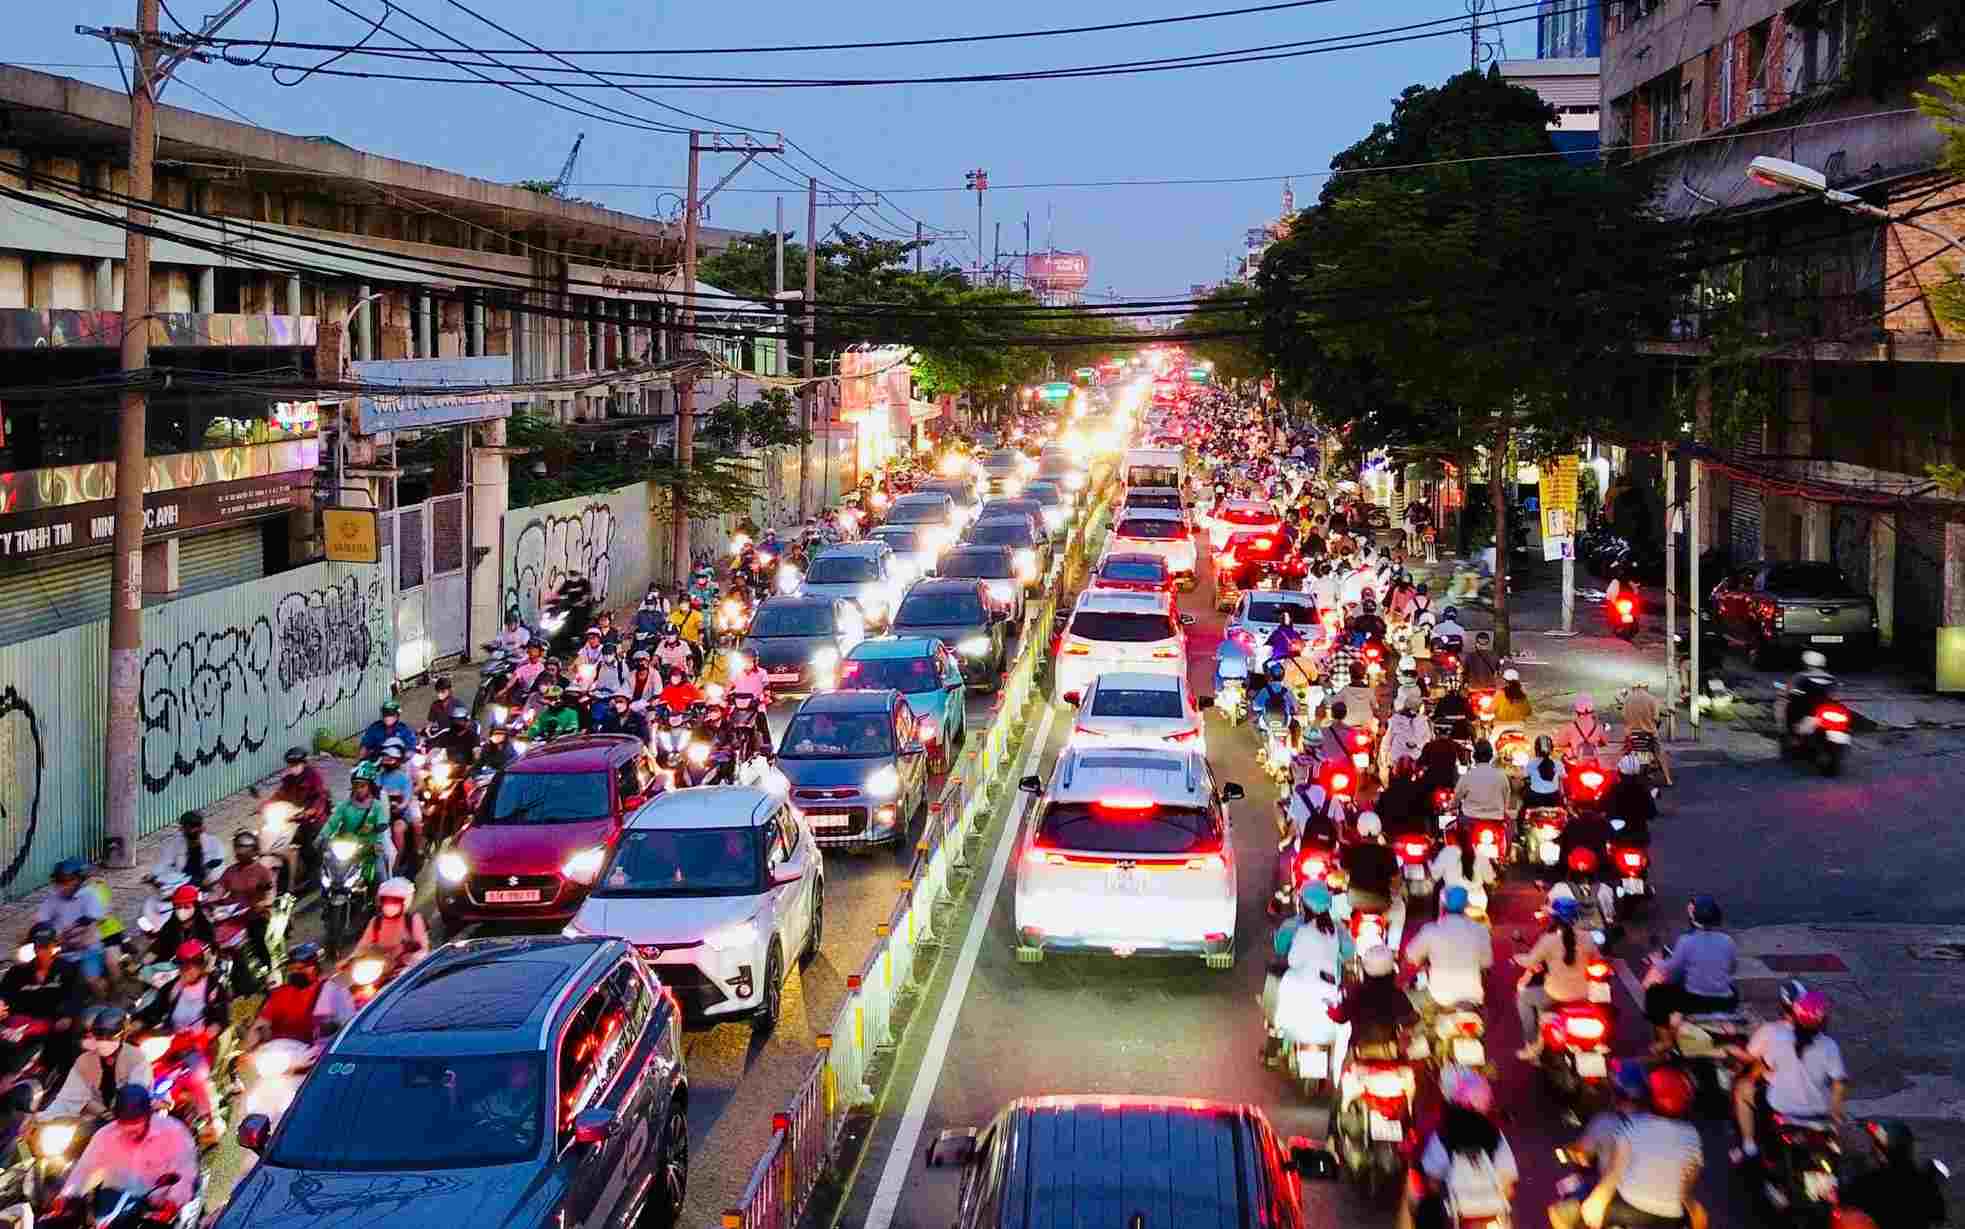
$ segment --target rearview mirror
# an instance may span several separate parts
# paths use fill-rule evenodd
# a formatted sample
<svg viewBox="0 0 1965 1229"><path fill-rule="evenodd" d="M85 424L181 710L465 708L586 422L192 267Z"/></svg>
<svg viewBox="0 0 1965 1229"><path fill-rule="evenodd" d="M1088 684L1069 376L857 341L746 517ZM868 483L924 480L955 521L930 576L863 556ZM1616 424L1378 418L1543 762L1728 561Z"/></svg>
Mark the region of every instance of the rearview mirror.
<svg viewBox="0 0 1965 1229"><path fill-rule="evenodd" d="M574 1119L574 1143L582 1145L597 1145L605 1142L618 1130L619 1120L613 1111L601 1108L594 1108L583 1111Z"/></svg>
<svg viewBox="0 0 1965 1229"><path fill-rule="evenodd" d="M1314 1181L1336 1181L1340 1173L1334 1154L1305 1137L1296 1136L1289 1139L1289 1167L1301 1178Z"/></svg>
<svg viewBox="0 0 1965 1229"><path fill-rule="evenodd" d="M942 1130L928 1148L925 1160L928 1168L944 1168L966 1165L972 1161L977 1153L977 1130L972 1128Z"/></svg>
<svg viewBox="0 0 1965 1229"><path fill-rule="evenodd" d="M1019 783L1019 789L1024 792L1034 793L1040 793L1044 787L1040 778L1034 774L1023 777Z"/></svg>
<svg viewBox="0 0 1965 1229"><path fill-rule="evenodd" d="M266 1114L249 1114L240 1120L236 1133L237 1139L241 1147L253 1153L261 1153L270 1134L271 1119Z"/></svg>
<svg viewBox="0 0 1965 1229"><path fill-rule="evenodd" d="M1243 800L1246 796L1244 787L1240 783L1229 782L1222 787L1221 794L1222 800L1231 802Z"/></svg>

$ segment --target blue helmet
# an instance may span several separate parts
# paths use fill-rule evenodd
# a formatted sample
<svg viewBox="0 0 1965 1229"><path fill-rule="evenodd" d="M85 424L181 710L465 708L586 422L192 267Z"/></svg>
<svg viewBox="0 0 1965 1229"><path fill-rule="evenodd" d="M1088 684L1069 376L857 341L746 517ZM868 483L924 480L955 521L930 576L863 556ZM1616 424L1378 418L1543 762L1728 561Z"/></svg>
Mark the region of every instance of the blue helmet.
<svg viewBox="0 0 1965 1229"><path fill-rule="evenodd" d="M1264 670L1267 678L1275 682L1280 682L1284 675L1284 668L1281 662L1271 660L1265 664Z"/></svg>
<svg viewBox="0 0 1965 1229"><path fill-rule="evenodd" d="M1645 1065L1637 1060L1622 1060L1612 1064L1612 1080L1616 1094L1628 1100L1642 1102L1648 1099L1649 1092L1648 1075Z"/></svg>
<svg viewBox="0 0 1965 1229"><path fill-rule="evenodd" d="M1566 925L1573 925L1580 915L1580 906L1573 897L1560 897L1551 901L1549 907L1551 915L1558 921Z"/></svg>
<svg viewBox="0 0 1965 1229"><path fill-rule="evenodd" d="M1323 914L1328 912L1332 906L1332 895L1327 886L1321 883L1313 883L1303 889L1300 899L1305 910L1314 914Z"/></svg>
<svg viewBox="0 0 1965 1229"><path fill-rule="evenodd" d="M1456 884L1447 888L1443 894L1442 905L1446 912L1456 914L1463 913L1467 905L1469 896L1467 889L1461 885Z"/></svg>

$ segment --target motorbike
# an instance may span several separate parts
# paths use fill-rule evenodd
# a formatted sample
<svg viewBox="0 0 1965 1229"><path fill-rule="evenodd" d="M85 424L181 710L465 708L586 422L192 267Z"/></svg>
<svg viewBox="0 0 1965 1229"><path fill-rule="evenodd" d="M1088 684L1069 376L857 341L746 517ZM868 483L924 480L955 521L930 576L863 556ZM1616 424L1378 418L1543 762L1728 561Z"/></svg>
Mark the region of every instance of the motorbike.
<svg viewBox="0 0 1965 1229"><path fill-rule="evenodd" d="M687 752L695 737L690 714L686 711L663 711L659 715L651 741L658 768L666 775L667 786L673 789L679 782Z"/></svg>
<svg viewBox="0 0 1965 1229"><path fill-rule="evenodd" d="M1644 907L1656 893L1650 878L1650 861L1648 848L1640 842L1618 839L1614 835L1604 851L1615 878L1615 890L1620 915L1630 915ZM1611 819L1613 831L1621 832L1626 822L1620 819Z"/></svg>
<svg viewBox="0 0 1965 1229"><path fill-rule="evenodd" d="M1568 810L1560 806L1548 807L1528 807L1522 814L1520 841L1523 861L1531 867L1550 869L1561 867L1562 859L1560 841L1569 816Z"/></svg>
<svg viewBox="0 0 1965 1229"><path fill-rule="evenodd" d="M1680 1016L1674 1036L1670 1060L1691 1078L1702 1102L1708 1112L1725 1115L1731 1114L1731 1091L1737 1075L1731 1052L1744 1048L1761 1021L1753 1012L1737 1008L1731 1011ZM1661 965L1670 957L1671 945L1667 944L1651 956L1652 965Z"/></svg>
<svg viewBox="0 0 1965 1229"><path fill-rule="evenodd" d="M1426 1040L1421 1035L1403 1058L1395 1047L1356 1048L1347 1058L1339 1083L1338 1109L1333 1121L1334 1149L1341 1173L1364 1188L1369 1198L1382 1202L1399 1192L1419 1141L1414 1116L1418 1088L1418 1063L1409 1056L1424 1049Z"/></svg>
<svg viewBox="0 0 1965 1229"><path fill-rule="evenodd" d="M1610 1004L1609 964L1599 958L1588 965L1589 995L1585 1002L1560 1004L1542 1014L1540 1025L1542 1049L1539 1065L1542 1081L1571 1117L1579 1120L1609 1103L1609 1065L1614 1034L1615 1013Z"/></svg>
<svg viewBox="0 0 1965 1229"><path fill-rule="evenodd" d="M282 1038L270 1038L241 1058L234 1081L234 1101L241 1119L248 1115L263 1114L276 1126L297 1093L300 1085L317 1062L324 1047L322 1041L310 1044Z"/></svg>
<svg viewBox="0 0 1965 1229"><path fill-rule="evenodd" d="M89 1115L39 1115L24 1124L21 1130L26 1147L20 1149L7 1175L9 1186L38 1218L45 1218L54 1210L62 1187L87 1144L105 1120Z"/></svg>
<svg viewBox="0 0 1965 1229"><path fill-rule="evenodd" d="M470 711L474 719L503 692L510 680L513 671L527 659L522 650L494 649L489 641L483 647L492 651L492 655L486 662L481 673L479 685L472 700Z"/></svg>
<svg viewBox="0 0 1965 1229"><path fill-rule="evenodd" d="M595 611L594 600L584 597L571 600L555 596L540 614L540 630L547 641L547 655L567 660L573 657L581 646L587 626L592 622Z"/></svg>
<svg viewBox="0 0 1965 1229"><path fill-rule="evenodd" d="M1634 640L1639 629L1640 617L1640 602L1635 587L1628 587L1615 598L1607 598L1605 604L1605 618L1613 635L1628 642Z"/></svg>
<svg viewBox="0 0 1965 1229"><path fill-rule="evenodd" d="M1475 739L1492 741L1494 729L1497 692L1491 687L1472 691L1468 694L1469 706L1472 717Z"/></svg>
<svg viewBox="0 0 1965 1229"><path fill-rule="evenodd" d="M1404 835L1393 839L1392 845L1400 865L1400 873L1406 896L1410 899L1430 896L1434 890L1430 862L1435 848L1432 841L1421 835Z"/></svg>
<svg viewBox="0 0 1965 1229"><path fill-rule="evenodd" d="M747 596L736 593L729 593L717 604L714 630L719 642L729 643L741 638L748 631L752 614Z"/></svg>
<svg viewBox="0 0 1965 1229"><path fill-rule="evenodd" d="M351 837L338 837L330 841L322 861L321 878L323 896L321 908L325 946L330 954L337 954L345 941L360 932L366 921L375 888L372 861L361 842Z"/></svg>
<svg viewBox="0 0 1965 1229"><path fill-rule="evenodd" d="M1270 1034L1285 1070L1308 1102L1314 1103L1332 1090L1337 1073L1332 1069L1339 1027L1329 1018L1329 1009L1342 995L1334 974L1320 976L1307 969L1289 969L1281 972L1274 1016L1269 1025Z"/></svg>
<svg viewBox="0 0 1965 1229"><path fill-rule="evenodd" d="M213 924L219 957L237 979L232 984L236 993L252 993L257 991L272 970L259 967L249 948L251 910L247 904L221 897L207 897L206 912ZM265 939L269 951L277 962L291 917L293 902L291 895L278 894L269 913Z"/></svg>
<svg viewBox="0 0 1965 1229"><path fill-rule="evenodd" d="M682 759L677 784L682 787L690 787L734 783L736 770L735 758L729 748L720 741L697 738L690 743Z"/></svg>
<svg viewBox="0 0 1965 1229"><path fill-rule="evenodd" d="M1563 801L1572 813L1580 811L1603 812L1616 779L1615 771L1604 767L1591 759L1565 762L1563 786Z"/></svg>
<svg viewBox="0 0 1965 1229"><path fill-rule="evenodd" d="M1778 1224L1823 1229L1830 1224L1839 1199L1842 1150L1835 1124L1829 1120L1791 1119L1775 1112L1762 1117L1757 1134L1762 1144L1759 1158L1746 1170L1757 1200Z"/></svg>
<svg viewBox="0 0 1965 1229"><path fill-rule="evenodd" d="M181 1180L182 1175L172 1172L164 1175L151 1190L120 1189L103 1185L84 1195L60 1200L59 1205L48 1213L47 1219L57 1224L74 1226L78 1229L137 1229L160 1226L195 1226L202 1221L204 1179L199 1177L196 1196L184 1206L153 1204L152 1197Z"/></svg>
<svg viewBox="0 0 1965 1229"><path fill-rule="evenodd" d="M1271 777L1280 783L1288 779L1290 768L1291 752L1285 740L1287 733L1287 719L1264 711L1255 718L1261 736L1259 746L1259 759Z"/></svg>
<svg viewBox="0 0 1965 1229"><path fill-rule="evenodd" d="M269 800L260 807L260 861L274 873L277 892L284 894L308 891L318 863L318 852L310 842L302 841L300 827L301 811L295 804L277 800Z"/></svg>
<svg viewBox="0 0 1965 1229"><path fill-rule="evenodd" d="M193 1091L194 1069L203 1066L208 1079L223 1038L207 1027L195 1027L172 1032L157 1031L140 1034L134 1041L152 1065L152 1101L163 1106L204 1142L216 1140L224 1130L222 1116L215 1106L209 1123L201 1114ZM156 994L176 977L173 966L162 966L170 971L168 977L161 972L151 974L151 989L145 997ZM139 1000L139 1012L144 1000Z"/></svg>
<svg viewBox="0 0 1965 1229"><path fill-rule="evenodd" d="M1625 749L1627 753L1637 758L1641 766L1642 778L1650 787L1654 797L1658 794L1658 782L1662 775L1656 734L1639 731L1632 731L1626 736Z"/></svg>
<svg viewBox="0 0 1965 1229"><path fill-rule="evenodd" d="M1851 714L1846 707L1832 699L1824 699L1817 702L1814 711L1793 724L1783 739L1783 754L1815 760L1823 776L1832 777L1839 774L1845 754L1852 741L1850 732Z"/></svg>

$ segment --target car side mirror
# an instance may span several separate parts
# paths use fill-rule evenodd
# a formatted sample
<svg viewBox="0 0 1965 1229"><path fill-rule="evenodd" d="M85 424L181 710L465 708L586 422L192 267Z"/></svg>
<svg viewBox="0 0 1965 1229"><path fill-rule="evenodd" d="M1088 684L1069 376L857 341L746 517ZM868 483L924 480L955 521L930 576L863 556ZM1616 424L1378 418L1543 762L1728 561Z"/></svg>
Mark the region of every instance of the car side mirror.
<svg viewBox="0 0 1965 1229"><path fill-rule="evenodd" d="M236 1133L237 1139L241 1147L256 1154L262 1152L270 1135L271 1127L270 1117L264 1114L249 1114L240 1120Z"/></svg>
<svg viewBox="0 0 1965 1229"><path fill-rule="evenodd" d="M1245 788L1239 783L1230 782L1223 785L1221 792L1222 799L1229 802L1240 801L1246 798Z"/></svg>
<svg viewBox="0 0 1965 1229"><path fill-rule="evenodd" d="M976 1157L978 1150L978 1131L974 1128L942 1130L928 1148L925 1159L928 1168L944 1168L966 1166Z"/></svg>
<svg viewBox="0 0 1965 1229"><path fill-rule="evenodd" d="M1044 785L1038 776L1033 774L1023 777L1019 782L1019 789L1024 792L1034 793L1041 793Z"/></svg>
<svg viewBox="0 0 1965 1229"><path fill-rule="evenodd" d="M1081 704L1082 700L1082 693L1078 691L1069 691L1062 694L1061 698L1068 704L1075 707Z"/></svg>
<svg viewBox="0 0 1965 1229"><path fill-rule="evenodd" d="M573 1127L575 1143L581 1145L599 1145L611 1138L619 1128L619 1120L614 1111L602 1108L593 1108L581 1112L575 1117Z"/></svg>
<svg viewBox="0 0 1965 1229"><path fill-rule="evenodd" d="M1339 1176L1339 1170L1335 1156L1330 1150L1320 1147L1306 1137L1296 1136L1289 1139L1289 1168L1303 1179L1314 1181L1336 1181Z"/></svg>

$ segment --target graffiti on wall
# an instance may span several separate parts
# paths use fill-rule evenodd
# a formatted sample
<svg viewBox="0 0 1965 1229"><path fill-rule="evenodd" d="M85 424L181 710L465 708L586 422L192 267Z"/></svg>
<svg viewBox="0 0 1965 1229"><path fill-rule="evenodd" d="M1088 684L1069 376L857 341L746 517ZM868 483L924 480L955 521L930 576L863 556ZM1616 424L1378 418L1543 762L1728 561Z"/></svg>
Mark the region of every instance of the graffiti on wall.
<svg viewBox="0 0 1965 1229"><path fill-rule="evenodd" d="M0 856L7 859L0 871L0 887L12 884L30 855L38 823L46 755L35 710L28 699L9 686L0 691L0 831L10 848L0 847Z"/></svg>
<svg viewBox="0 0 1965 1229"><path fill-rule="evenodd" d="M324 589L286 594L275 608L273 618L278 647L276 668L284 725L290 729L309 716L319 714L356 695L380 645L370 621L372 611L380 609L380 581L371 581L366 595L359 579L351 575Z"/></svg>
<svg viewBox="0 0 1965 1229"><path fill-rule="evenodd" d="M596 599L604 606L610 594L611 556L616 546L620 525L610 504L596 501L567 516L545 515L526 521L513 544L504 603L506 610L516 606L527 623L535 623L539 615L541 599L569 575L584 575L590 580Z"/></svg>

